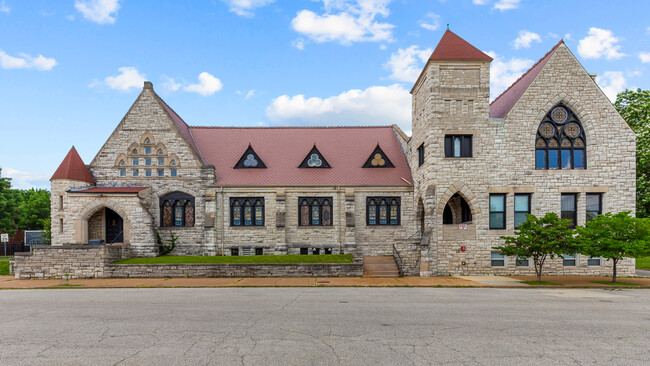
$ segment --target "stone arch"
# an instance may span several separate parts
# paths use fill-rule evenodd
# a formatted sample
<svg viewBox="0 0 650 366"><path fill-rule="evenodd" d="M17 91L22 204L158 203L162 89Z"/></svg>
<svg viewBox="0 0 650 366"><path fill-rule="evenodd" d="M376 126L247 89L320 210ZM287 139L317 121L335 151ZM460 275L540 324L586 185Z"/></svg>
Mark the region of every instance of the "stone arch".
<svg viewBox="0 0 650 366"><path fill-rule="evenodd" d="M167 156L168 152L165 145L163 143L159 142L154 146L153 151L153 153L158 156ZM163 151L162 152L162 154L160 155L158 153L159 150Z"/></svg>
<svg viewBox="0 0 650 366"><path fill-rule="evenodd" d="M126 155L122 153L120 154L119 154L115 162L115 166L120 168L122 160L125 164L125 167L129 163Z"/></svg>
<svg viewBox="0 0 650 366"><path fill-rule="evenodd" d="M535 145L537 131L542 120L547 113L555 106L560 103L571 109L572 112L577 116L581 123L586 137L588 141L593 141L592 135L594 131L593 126L595 122L586 109L581 106L580 102L571 97L565 93L559 93L549 99L547 103L540 107L531 127L531 133L529 133L530 147ZM587 144L588 151L590 144Z"/></svg>
<svg viewBox="0 0 650 366"><path fill-rule="evenodd" d="M138 156L142 155L142 150L138 144L134 142L129 147L127 151L127 154L132 155L138 155ZM137 154L133 154L133 151L137 151Z"/></svg>
<svg viewBox="0 0 650 366"><path fill-rule="evenodd" d="M421 197L419 197L417 202L416 217L420 232L422 235L425 231L425 212L424 203Z"/></svg>
<svg viewBox="0 0 650 366"><path fill-rule="evenodd" d="M89 235L89 222L92 217L102 210L109 209L119 215L122 221L122 230L123 244L130 244L131 240L131 221L123 208L116 202L110 199L98 199L84 208L75 224L75 241L79 244L84 244L88 243Z"/></svg>
<svg viewBox="0 0 650 366"><path fill-rule="evenodd" d="M167 165L170 165L170 167L173 160L176 164L173 168L180 168L181 166L180 159L176 156L177 155L172 153L172 154L169 155L169 160Z"/></svg>
<svg viewBox="0 0 650 366"><path fill-rule="evenodd" d="M445 206L449 201L456 193L463 198L468 205L473 216L481 213L480 206L477 198L467 185L461 181L457 181L444 192L441 196L440 200L438 204L437 213L436 217L442 217L444 210Z"/></svg>
<svg viewBox="0 0 650 366"><path fill-rule="evenodd" d="M155 140L153 135L148 131L141 136L140 140L140 144L144 146L153 147L151 146L155 145ZM149 139L149 144L146 143L146 140Z"/></svg>

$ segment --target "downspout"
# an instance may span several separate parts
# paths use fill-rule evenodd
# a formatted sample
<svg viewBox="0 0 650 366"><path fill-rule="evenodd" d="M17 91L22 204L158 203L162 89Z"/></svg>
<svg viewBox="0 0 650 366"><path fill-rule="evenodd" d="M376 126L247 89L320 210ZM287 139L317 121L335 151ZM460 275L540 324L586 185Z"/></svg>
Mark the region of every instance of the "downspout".
<svg viewBox="0 0 650 366"><path fill-rule="evenodd" d="M220 220L221 241L222 256L225 256L224 239L225 234L224 231L224 219L223 221L224 216L222 216ZM220 193L221 211L221 215L224 215L224 210L223 187L224 186L220 187Z"/></svg>

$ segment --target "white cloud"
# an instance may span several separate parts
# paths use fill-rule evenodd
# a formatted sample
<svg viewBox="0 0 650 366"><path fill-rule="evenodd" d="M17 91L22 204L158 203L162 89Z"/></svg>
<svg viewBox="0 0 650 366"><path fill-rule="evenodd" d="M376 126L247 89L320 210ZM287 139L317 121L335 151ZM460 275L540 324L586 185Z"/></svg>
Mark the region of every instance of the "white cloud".
<svg viewBox="0 0 650 366"><path fill-rule="evenodd" d="M300 50L304 50L304 44L305 42L303 38L298 38L292 42L292 46Z"/></svg>
<svg viewBox="0 0 650 366"><path fill-rule="evenodd" d="M186 86L184 90L188 92L194 92L199 94L203 96L208 96L213 94L218 91L222 89L222 82L217 78L210 74L206 72L199 73L198 79L199 83Z"/></svg>
<svg viewBox="0 0 650 366"><path fill-rule="evenodd" d="M110 76L105 78L104 81L107 86L113 89L124 91L128 91L134 88L142 88L146 77L144 74L140 74L136 68L132 67L121 67L117 70L121 73L116 76ZM101 83L94 82L90 84L90 87L93 87L101 85Z"/></svg>
<svg viewBox="0 0 650 366"><path fill-rule="evenodd" d="M607 71L602 75L596 76L596 81L610 101L615 102L617 94L626 89L627 85L627 82L622 72L620 71Z"/></svg>
<svg viewBox="0 0 650 366"><path fill-rule="evenodd" d="M572 34L570 33L566 33L563 38L565 40L571 40L572 38Z"/></svg>
<svg viewBox="0 0 650 366"><path fill-rule="evenodd" d="M31 172L27 172L14 169L10 168L2 168L2 176L8 178L12 178L11 184L13 189L29 189L31 188L50 189L49 176Z"/></svg>
<svg viewBox="0 0 650 366"><path fill-rule="evenodd" d="M317 42L337 41L342 44L349 45L354 42L375 42L392 40L392 29L394 25L387 23L382 23L375 20L377 16L387 17L389 13L388 6L391 0L323 0L325 13L320 15L308 10L300 10L290 24L295 31L304 35Z"/></svg>
<svg viewBox="0 0 650 366"><path fill-rule="evenodd" d="M50 70L58 64L54 58L47 58L40 54L36 58L21 52L17 57L11 56L0 50L0 67L4 69L34 69L42 71Z"/></svg>
<svg viewBox="0 0 650 366"><path fill-rule="evenodd" d="M85 18L93 22L100 24L113 24L115 21L115 16L120 7L119 0L75 0L75 7L83 16Z"/></svg>
<svg viewBox="0 0 650 366"><path fill-rule="evenodd" d="M638 54L640 60L644 63L649 63L650 61L650 52L642 52Z"/></svg>
<svg viewBox="0 0 650 366"><path fill-rule="evenodd" d="M425 63L432 53L432 49L428 48L429 49L420 50L417 45L413 45L405 49L399 49L396 53L391 54L390 58L384 67L392 71L389 77L396 80L408 82L415 82L421 71Z"/></svg>
<svg viewBox="0 0 650 366"><path fill-rule="evenodd" d="M472 0L473 4L478 5L483 5L487 4L488 0Z"/></svg>
<svg viewBox="0 0 650 366"><path fill-rule="evenodd" d="M532 42L541 42L541 38L540 35L526 30L519 31L519 36L515 39L514 44L515 49L525 48L529 48Z"/></svg>
<svg viewBox="0 0 650 366"><path fill-rule="evenodd" d="M388 47L384 44L381 44L379 47L380 50L386 50L387 48Z"/></svg>
<svg viewBox="0 0 650 366"><path fill-rule="evenodd" d="M484 52L489 55L495 60L491 63L490 74L490 84L491 99L493 100L520 77L525 72L533 65L534 61L530 59L512 58L506 61L504 58L492 51Z"/></svg>
<svg viewBox="0 0 650 366"><path fill-rule="evenodd" d="M615 36L611 30L603 29L592 27L589 31L588 36L578 42L578 52L580 56L586 59L598 59L604 56L607 60L618 59L626 55L620 52L621 45L616 44L621 40Z"/></svg>
<svg viewBox="0 0 650 366"><path fill-rule="evenodd" d="M401 128L410 130L411 118L411 97L409 91L397 84L387 86L372 86L364 90L355 89L343 92L339 95L326 98L311 97L306 99L304 95L297 95L293 96L283 95L274 99L266 109L267 117L271 122L285 124L367 125L386 124L398 124Z"/></svg>
<svg viewBox="0 0 650 366"><path fill-rule="evenodd" d="M163 79L166 80L160 85L165 89L171 91L176 91L181 88L182 84L178 82L177 83L175 79L165 75L163 75Z"/></svg>
<svg viewBox="0 0 650 366"><path fill-rule="evenodd" d="M440 16L432 12L430 12L426 14L425 18L418 21L418 23L422 28L433 31L438 29L440 25L439 20Z"/></svg>
<svg viewBox="0 0 650 366"><path fill-rule="evenodd" d="M252 89L245 92L238 90L236 90L235 93L239 95L244 95L244 99L246 100L254 96L256 92L256 90L254 89Z"/></svg>
<svg viewBox="0 0 650 366"><path fill-rule="evenodd" d="M252 17L255 9L268 5L274 2L276 0L221 0L228 5L230 11L240 16L248 17Z"/></svg>
<svg viewBox="0 0 650 366"><path fill-rule="evenodd" d="M496 3L495 3L493 8L501 11L514 9L518 8L520 1L521 0L500 0Z"/></svg>
<svg viewBox="0 0 650 366"><path fill-rule="evenodd" d="M0 4L0 12L3 12L8 14L11 10L11 8L7 6L5 0L1 0L3 1Z"/></svg>

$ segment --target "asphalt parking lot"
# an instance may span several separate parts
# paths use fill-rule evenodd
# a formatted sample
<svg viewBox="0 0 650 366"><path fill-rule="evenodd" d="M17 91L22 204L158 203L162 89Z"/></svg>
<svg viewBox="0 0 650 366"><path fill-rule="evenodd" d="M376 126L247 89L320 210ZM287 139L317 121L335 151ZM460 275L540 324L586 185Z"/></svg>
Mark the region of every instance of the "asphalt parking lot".
<svg viewBox="0 0 650 366"><path fill-rule="evenodd" d="M0 359L3 365L270 365L411 365L444 364L484 365L559 364L650 365L650 290L550 289L418 288L160 288L155 289L98 289L10 290L0 291Z"/></svg>

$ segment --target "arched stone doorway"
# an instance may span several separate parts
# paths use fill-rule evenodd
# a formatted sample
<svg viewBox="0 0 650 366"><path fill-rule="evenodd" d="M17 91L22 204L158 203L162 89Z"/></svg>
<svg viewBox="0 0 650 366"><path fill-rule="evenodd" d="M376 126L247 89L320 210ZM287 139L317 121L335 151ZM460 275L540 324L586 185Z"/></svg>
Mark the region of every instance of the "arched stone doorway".
<svg viewBox="0 0 650 366"><path fill-rule="evenodd" d="M459 193L455 193L449 200L445 206L443 212L443 224L448 225L453 224L468 223L472 222L472 214L471 209L469 205L465 199Z"/></svg>
<svg viewBox="0 0 650 366"><path fill-rule="evenodd" d="M84 215L80 223L79 239L77 242L80 244L85 244L95 240L101 240L107 244L117 244L128 243L129 231L129 224L127 218L122 215L111 208L105 206L101 206L93 210L89 210L88 214Z"/></svg>

